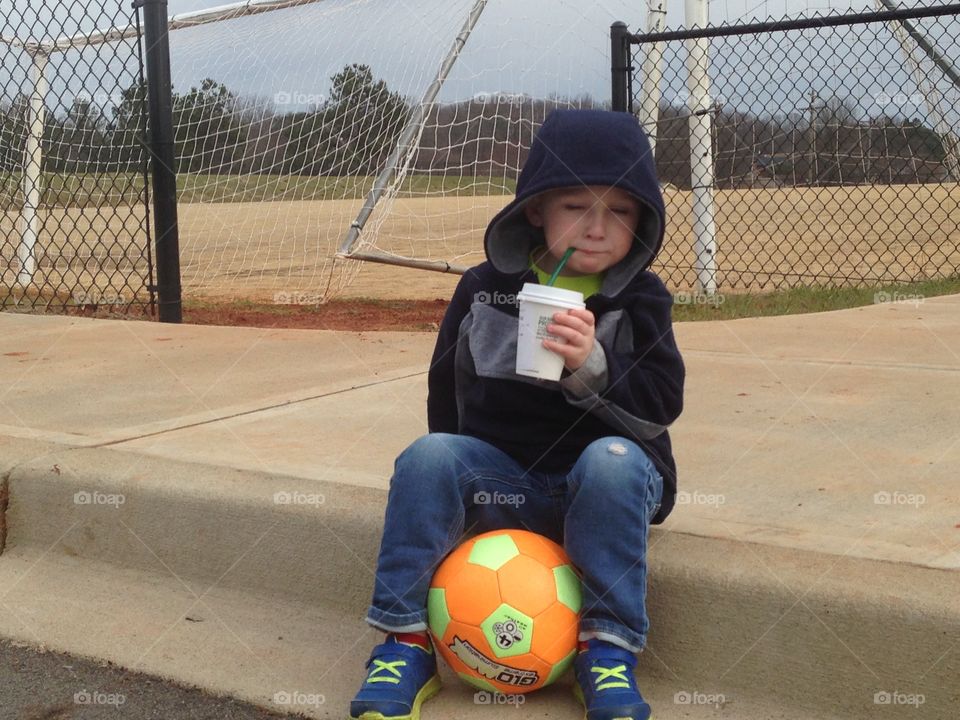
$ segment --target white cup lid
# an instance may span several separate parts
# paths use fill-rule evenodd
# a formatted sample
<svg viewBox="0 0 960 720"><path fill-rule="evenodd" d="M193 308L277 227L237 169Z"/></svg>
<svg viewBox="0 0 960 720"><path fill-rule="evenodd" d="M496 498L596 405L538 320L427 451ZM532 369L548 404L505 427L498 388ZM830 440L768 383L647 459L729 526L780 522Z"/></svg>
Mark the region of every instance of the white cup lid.
<svg viewBox="0 0 960 720"><path fill-rule="evenodd" d="M562 305L576 307L585 307L583 296L581 292L567 289L533 283L525 283L521 291L517 296L518 300Z"/></svg>

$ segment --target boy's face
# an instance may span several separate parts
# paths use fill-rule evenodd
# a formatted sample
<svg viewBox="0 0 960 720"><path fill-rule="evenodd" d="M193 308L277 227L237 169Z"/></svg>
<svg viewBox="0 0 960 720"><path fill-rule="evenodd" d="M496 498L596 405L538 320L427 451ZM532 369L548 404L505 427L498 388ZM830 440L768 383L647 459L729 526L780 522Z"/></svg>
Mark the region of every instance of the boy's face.
<svg viewBox="0 0 960 720"><path fill-rule="evenodd" d="M599 273L611 267L627 256L633 242L634 233L639 221L641 210L639 201L621 188L606 186L583 186L549 191L532 199L525 207L526 217L532 225L543 228L548 252L543 258L538 259L538 265L547 272L552 272L568 248L573 247L575 251L561 271L561 275L579 275Z"/></svg>

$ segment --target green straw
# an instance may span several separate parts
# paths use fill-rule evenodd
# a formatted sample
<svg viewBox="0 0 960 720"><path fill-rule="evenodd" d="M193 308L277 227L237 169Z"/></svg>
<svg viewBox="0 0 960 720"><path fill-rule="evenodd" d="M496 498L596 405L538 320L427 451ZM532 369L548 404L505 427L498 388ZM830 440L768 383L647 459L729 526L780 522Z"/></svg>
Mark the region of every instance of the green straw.
<svg viewBox="0 0 960 720"><path fill-rule="evenodd" d="M548 286L553 286L560 272L575 250L575 248L569 247L562 257L553 273L546 284Z"/></svg>

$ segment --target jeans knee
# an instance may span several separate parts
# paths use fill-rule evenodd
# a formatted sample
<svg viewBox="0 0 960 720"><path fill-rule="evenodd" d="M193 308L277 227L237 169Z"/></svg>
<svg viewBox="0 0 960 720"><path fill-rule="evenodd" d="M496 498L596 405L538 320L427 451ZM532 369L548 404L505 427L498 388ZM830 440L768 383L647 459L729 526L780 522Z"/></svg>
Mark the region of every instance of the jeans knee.
<svg viewBox="0 0 960 720"><path fill-rule="evenodd" d="M415 440L401 453L400 457L405 458L412 458L418 461L422 461L429 462L444 454L452 438L457 436L444 433L430 433L420 436Z"/></svg>
<svg viewBox="0 0 960 720"><path fill-rule="evenodd" d="M415 483L418 487L433 486L448 479L454 483L457 475L457 454L452 445L458 436L444 433L431 433L415 439L395 460L395 469L391 484L402 483Z"/></svg>
<svg viewBox="0 0 960 720"><path fill-rule="evenodd" d="M574 474L579 485L589 484L591 492L606 491L613 495L620 495L628 491L646 490L649 484L645 482L637 483L635 479L657 477L657 472L650 458L641 447L629 439L614 436L601 438L593 442L585 448L575 466Z"/></svg>

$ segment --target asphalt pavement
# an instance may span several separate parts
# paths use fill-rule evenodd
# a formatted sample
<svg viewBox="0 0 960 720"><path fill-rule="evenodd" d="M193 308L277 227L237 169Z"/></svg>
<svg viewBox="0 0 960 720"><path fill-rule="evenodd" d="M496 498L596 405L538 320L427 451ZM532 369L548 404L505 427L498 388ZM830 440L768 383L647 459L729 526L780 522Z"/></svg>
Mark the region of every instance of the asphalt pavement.
<svg viewBox="0 0 960 720"><path fill-rule="evenodd" d="M186 687L147 675L130 671L106 662L98 662L48 650L42 650L27 644L0 640L0 686L3 690L0 702L0 720L115 720L119 717L141 720L274 720L304 716L296 714L278 714L230 697L217 697L199 689Z"/></svg>

